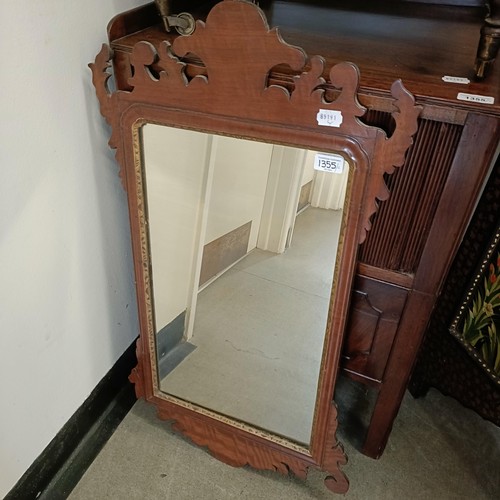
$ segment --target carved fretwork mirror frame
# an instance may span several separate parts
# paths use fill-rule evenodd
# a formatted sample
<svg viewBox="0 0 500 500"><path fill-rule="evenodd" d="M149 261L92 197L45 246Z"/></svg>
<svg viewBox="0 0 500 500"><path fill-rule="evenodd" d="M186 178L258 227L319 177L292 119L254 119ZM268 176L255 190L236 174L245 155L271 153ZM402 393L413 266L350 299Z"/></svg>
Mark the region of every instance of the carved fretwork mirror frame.
<svg viewBox="0 0 500 500"><path fill-rule="evenodd" d="M370 219L377 208L377 202L389 196L383 177L403 164L405 154L416 131L420 109L399 80L392 85L394 130L390 138L381 129L363 124L360 119L366 111L357 101L358 71L352 63L341 63L326 71L323 59L318 56L308 58L302 50L284 43L276 29L270 30L262 12L255 4L242 0L226 0L215 5L205 22L198 21L193 35L176 38L172 46L165 40L157 48L145 41L136 44L130 58L134 73L130 81L132 91L110 91L108 85L111 51L104 45L91 67L102 114L113 128L109 145L115 149L123 183L128 196L140 324L140 337L137 344L138 365L131 375L137 395L156 405L160 418L175 421L174 427L199 445L207 447L215 457L234 466L249 465L258 469L271 469L305 478L309 466L317 467L327 472L326 484L333 491L342 493L348 490L348 481L340 468L347 460L336 437L337 411L332 399L356 262L357 250L370 228ZM144 173L140 149L140 128L146 122L342 154L348 161L351 169L344 221L327 326L311 443L307 447L170 396L160 390L157 376L151 280L151 260L148 236ZM269 84L269 74L278 65L287 65L297 74L288 87ZM194 54L203 62L205 73L188 79L185 64L180 59L187 54ZM333 121L321 119L320 114L333 117Z"/></svg>

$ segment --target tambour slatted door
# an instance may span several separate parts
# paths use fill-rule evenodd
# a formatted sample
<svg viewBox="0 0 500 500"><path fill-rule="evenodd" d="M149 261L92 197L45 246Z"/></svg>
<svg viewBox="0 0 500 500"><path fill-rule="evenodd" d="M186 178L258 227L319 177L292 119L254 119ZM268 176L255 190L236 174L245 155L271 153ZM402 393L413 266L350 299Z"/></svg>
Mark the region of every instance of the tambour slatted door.
<svg viewBox="0 0 500 500"><path fill-rule="evenodd" d="M403 168L385 179L391 194L388 200L380 204L379 210L373 220L373 226L360 250L359 259L361 265L353 296L352 312L343 354L343 368L352 376L374 386L382 382L385 367L396 331L395 326L400 319L431 224L463 130L464 126L422 119ZM390 116L387 112L368 112L367 121L390 130ZM377 317L376 321L366 319Z"/></svg>
<svg viewBox="0 0 500 500"><path fill-rule="evenodd" d="M343 371L352 378L376 389L378 393L363 449L364 454L376 458L382 454L406 387L426 326L450 264L473 212L474 206L498 152L500 129L498 118L468 113L462 122L454 123L437 119L421 119L419 129L403 166L386 179L391 195L387 201L382 202L373 220L373 228L360 249L358 271L352 297L352 304L343 353ZM368 113L368 118L390 131L390 123L383 112Z"/></svg>
<svg viewBox="0 0 500 500"><path fill-rule="evenodd" d="M391 194L388 200L380 204L379 210L373 220L373 226L360 250L360 261L369 265L401 273L413 274L417 269L423 246L431 224L463 130L464 126L422 119L419 124L419 128L414 139L414 144L408 153L404 168L398 169L385 179Z"/></svg>

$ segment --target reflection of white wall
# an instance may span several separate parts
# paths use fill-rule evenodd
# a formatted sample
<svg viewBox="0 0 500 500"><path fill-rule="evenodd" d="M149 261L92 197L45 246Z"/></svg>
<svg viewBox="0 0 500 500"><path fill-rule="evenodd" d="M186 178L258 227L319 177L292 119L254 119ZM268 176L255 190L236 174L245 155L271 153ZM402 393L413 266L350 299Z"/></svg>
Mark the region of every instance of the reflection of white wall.
<svg viewBox="0 0 500 500"><path fill-rule="evenodd" d="M314 152L307 151L305 158L302 178L301 187L310 182L313 181L315 172L314 167Z"/></svg>
<svg viewBox="0 0 500 500"><path fill-rule="evenodd" d="M258 248L278 253L282 253L285 249L293 230L303 174L305 150L282 146L274 146L272 154L271 163L260 231L258 239Z"/></svg>
<svg viewBox="0 0 500 500"><path fill-rule="evenodd" d="M252 227L248 250L255 249L260 223L273 145L226 137L218 137L208 215L206 233L204 241L208 243L252 220Z"/></svg>
<svg viewBox="0 0 500 500"><path fill-rule="evenodd" d="M100 114L87 63L92 60L106 38L106 25L115 14L146 2L141 0L67 2L52 0L27 3L16 0L0 0L0 59L2 63L2 113L0 163L2 170L0 201L1 224L0 229L0 335L1 339L0 386L1 415L0 436L0 499L8 492L82 403L137 335L138 329L126 197L117 174L118 170L112 153L107 145L109 130Z"/></svg>
<svg viewBox="0 0 500 500"><path fill-rule="evenodd" d="M187 308L190 300L189 296L193 273L194 252L197 251L198 219L200 215L203 183L207 152L207 135L192 131L147 124L142 129L148 200L148 207L151 253L153 265L153 280L157 331L161 329Z"/></svg>
<svg viewBox="0 0 500 500"><path fill-rule="evenodd" d="M255 248L259 228L272 148L272 145L219 136L211 150L208 146L209 135L187 130L170 128L149 124L142 128L148 199L148 208L155 305L155 315L157 330L161 329L183 311L195 306L191 296L193 283L197 282L197 276L203 244L210 242L252 220L249 249ZM202 200L206 197L208 205L204 216Z"/></svg>
<svg viewBox="0 0 500 500"><path fill-rule="evenodd" d="M264 221L264 234L275 247L267 247L270 251L282 252L294 222L305 154L303 150L220 136L215 137L192 131L147 124L141 130L146 177L151 256L152 260L156 326L158 331L184 311L188 310L186 337L190 338L196 305L198 281L204 245L251 221L252 225L248 251L256 247L258 238L262 239L261 221Z"/></svg>
<svg viewBox="0 0 500 500"><path fill-rule="evenodd" d="M311 198L311 206L321 208L337 210L343 209L349 173L349 166L346 160L344 166L344 170L342 174L332 173L328 172L314 171L314 180ZM315 152L307 151L306 165L314 165L314 160ZM306 166L306 169L311 168Z"/></svg>

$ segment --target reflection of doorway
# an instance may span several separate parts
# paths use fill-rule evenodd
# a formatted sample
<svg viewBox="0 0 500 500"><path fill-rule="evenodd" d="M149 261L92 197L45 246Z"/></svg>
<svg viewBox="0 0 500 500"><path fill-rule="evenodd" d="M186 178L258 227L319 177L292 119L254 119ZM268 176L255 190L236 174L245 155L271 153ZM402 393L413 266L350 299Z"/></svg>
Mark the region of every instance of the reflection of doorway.
<svg viewBox="0 0 500 500"><path fill-rule="evenodd" d="M336 250L336 243L341 221L341 211L308 208L297 217L292 244L284 253L278 254L256 249L202 291L199 296L193 337L190 342L197 347L161 384L162 390L181 398L281 434L303 443L308 443L311 429ZM290 399L290 386L294 396Z"/></svg>
<svg viewBox="0 0 500 500"><path fill-rule="evenodd" d="M204 213L205 224L200 239L203 243L197 254L201 256L199 285L201 289L255 249L265 250L280 254L284 252L292 239L297 213L309 206L342 211L348 174L348 168L341 175L315 171L314 166L315 152L289 147L257 143L224 137L214 138L217 146L212 148L213 164L207 191ZM195 296L190 304L194 315L198 290L193 290ZM191 338L192 327L187 330L186 338Z"/></svg>
<svg viewBox="0 0 500 500"><path fill-rule="evenodd" d="M314 153L300 149L202 133L148 124L142 128L142 135L148 205L148 214L156 325L157 332L169 330L169 325L182 328L181 337L187 338L191 336L200 281L204 285L255 248L282 253L292 237L299 198L308 185L311 193L301 204L316 207L336 209L342 208L347 172L343 175L315 172L313 168ZM182 153L172 156L172 150Z"/></svg>
<svg viewBox="0 0 500 500"><path fill-rule="evenodd" d="M340 215L348 171L343 175L315 171L313 167L315 153L298 149L147 124L142 130L145 164L158 366L162 390L277 432L281 427L287 436L305 443L309 440L334 262ZM294 400L284 402L285 392L291 383L296 387ZM179 149L183 154L173 159L169 152ZM299 206L305 211L297 216ZM270 406L279 401L279 408Z"/></svg>

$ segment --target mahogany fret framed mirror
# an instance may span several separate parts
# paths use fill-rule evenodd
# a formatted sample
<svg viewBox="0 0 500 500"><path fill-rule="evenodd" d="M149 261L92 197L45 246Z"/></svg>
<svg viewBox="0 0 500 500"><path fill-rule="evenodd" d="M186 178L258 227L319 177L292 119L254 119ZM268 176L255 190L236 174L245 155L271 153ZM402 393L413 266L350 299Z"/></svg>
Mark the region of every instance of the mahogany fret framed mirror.
<svg viewBox="0 0 500 500"><path fill-rule="evenodd" d="M269 469L305 478L309 466L327 471L326 484L334 492L347 492L348 482L340 468L347 460L336 436L337 412L333 397L358 248L364 240L379 201L389 196L383 177L401 165L416 129L419 108L399 80L392 85L394 130L389 138L383 130L363 124L364 109L356 100L359 75L356 65L346 62L327 69L321 56L308 57L303 50L283 42L277 29L270 29L262 11L255 4L242 0L224 0L213 7L205 21L198 20L193 34L154 46L146 40L136 43L130 56L132 74L129 91L109 89L111 50L104 45L91 67L102 114L113 128L109 146L114 148L128 199L140 326L137 348L138 364L131 375L138 396L157 406L159 418L175 422L173 427L229 465ZM279 85L271 79L276 67L287 67L293 77ZM189 57L200 61L195 72L187 70Z"/></svg>

